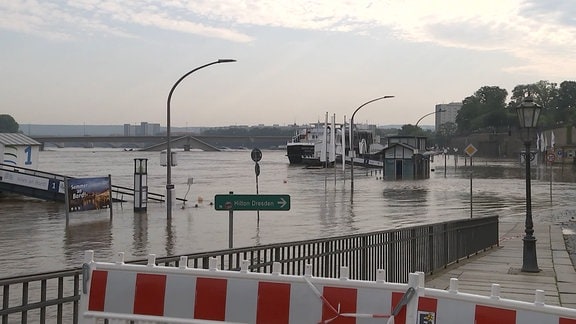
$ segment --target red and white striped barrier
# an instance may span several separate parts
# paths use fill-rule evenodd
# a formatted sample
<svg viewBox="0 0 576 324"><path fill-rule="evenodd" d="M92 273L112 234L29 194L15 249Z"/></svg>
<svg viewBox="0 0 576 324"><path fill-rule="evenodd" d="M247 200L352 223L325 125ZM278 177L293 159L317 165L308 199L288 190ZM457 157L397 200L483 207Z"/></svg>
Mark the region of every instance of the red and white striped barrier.
<svg viewBox="0 0 576 324"><path fill-rule="evenodd" d="M534 303L532 303L500 298L500 285L492 284L491 296L482 296L458 292L458 279L452 278L450 284L449 291L434 289L423 289L418 302L418 313L419 323L459 324L464 323L487 324L493 323L504 324L576 324L576 309L548 305L544 305L544 290L536 290ZM430 318L434 320L426 322L424 318Z"/></svg>
<svg viewBox="0 0 576 324"><path fill-rule="evenodd" d="M97 323L99 319L107 319L122 323L223 323L328 323L337 324L392 323L396 324L473 323L527 323L576 324L576 310L545 305L539 300L535 303L529 303L458 293L455 280L450 291L423 288L424 274L410 274L409 284L387 283L384 279L384 271L378 271L376 281L349 280L347 267L341 268L341 279L311 277L311 266L306 266L305 276L280 275L280 264L275 262L272 274L254 273L247 271L248 263L244 261L240 272L217 270L216 259L210 259L210 269L195 269L186 267L187 259L182 257L179 268L173 267L155 266L155 255L149 255L148 265L124 264L122 252L115 263L94 262L92 250L86 252L85 277L89 279L85 283L81 300L81 323Z"/></svg>

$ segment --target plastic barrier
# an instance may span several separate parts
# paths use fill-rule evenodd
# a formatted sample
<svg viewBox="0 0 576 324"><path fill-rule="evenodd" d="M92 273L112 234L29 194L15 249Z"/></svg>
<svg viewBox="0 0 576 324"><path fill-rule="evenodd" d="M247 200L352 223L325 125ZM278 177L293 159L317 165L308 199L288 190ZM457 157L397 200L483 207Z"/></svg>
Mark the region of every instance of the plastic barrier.
<svg viewBox="0 0 576 324"><path fill-rule="evenodd" d="M466 323L485 324L493 323L504 324L576 324L576 309L548 305L544 305L544 290L536 290L534 303L524 302L500 298L500 285L492 284L491 296L482 296L458 292L458 280L453 278L448 291L428 288L422 289L418 304L419 323L431 323L454 324ZM435 320L428 322L421 320L427 317Z"/></svg>
<svg viewBox="0 0 576 324"><path fill-rule="evenodd" d="M536 304L502 299L494 295L490 297L458 293L456 280L449 291L424 288L424 273L410 274L409 284L387 283L384 279L384 271L378 271L376 281L349 280L347 267L341 268L341 279L311 277L311 266L307 266L304 276L281 275L279 262L274 264L272 274L254 273L247 271L248 262L242 262L241 272L217 270L217 259L210 259L210 269L155 266L155 255L148 256L148 265L123 264L123 253L119 253L116 263L93 262L93 251L87 251L81 305L80 323L97 323L101 319L108 319L120 323L215 323L331 323L335 324L344 323L391 323L398 324L471 323L576 324L576 310L544 305L539 292ZM185 256L179 261L182 266L188 264Z"/></svg>

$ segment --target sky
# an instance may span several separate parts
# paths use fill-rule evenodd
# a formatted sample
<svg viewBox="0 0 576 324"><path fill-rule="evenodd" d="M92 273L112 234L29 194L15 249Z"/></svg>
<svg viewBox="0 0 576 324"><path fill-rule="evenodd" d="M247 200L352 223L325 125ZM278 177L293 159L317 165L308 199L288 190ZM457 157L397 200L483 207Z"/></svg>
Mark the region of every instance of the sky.
<svg viewBox="0 0 576 324"><path fill-rule="evenodd" d="M169 93L173 90L170 102L171 126L286 125L324 121L326 112L340 123L362 105L354 118L355 123L365 122L378 125L413 124L438 104L462 101L484 86L498 86L510 92L516 85L533 83L543 80L558 83L576 78L576 5L570 0L268 0L140 0L25 0L0 0L0 114L10 114L19 124L121 125L145 122L167 124ZM233 59L237 62L212 64L189 74L174 88L178 80L192 70L219 59ZM432 115L419 122L424 126L435 123ZM383 96L395 96L365 104L371 100Z"/></svg>

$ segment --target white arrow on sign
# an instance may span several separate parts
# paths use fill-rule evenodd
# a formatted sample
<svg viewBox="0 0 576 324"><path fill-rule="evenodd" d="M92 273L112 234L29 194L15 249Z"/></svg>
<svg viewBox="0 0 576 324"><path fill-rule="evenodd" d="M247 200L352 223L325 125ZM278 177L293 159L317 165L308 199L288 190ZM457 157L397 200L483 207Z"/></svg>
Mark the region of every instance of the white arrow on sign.
<svg viewBox="0 0 576 324"><path fill-rule="evenodd" d="M283 209L284 207L287 203L282 197L278 203Z"/></svg>

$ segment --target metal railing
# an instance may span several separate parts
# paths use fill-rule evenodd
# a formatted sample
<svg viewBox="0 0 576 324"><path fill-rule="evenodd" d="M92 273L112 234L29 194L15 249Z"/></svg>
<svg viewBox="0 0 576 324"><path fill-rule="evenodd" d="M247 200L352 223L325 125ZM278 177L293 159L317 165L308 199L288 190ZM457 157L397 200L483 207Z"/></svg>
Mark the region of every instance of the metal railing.
<svg viewBox="0 0 576 324"><path fill-rule="evenodd" d="M64 183L66 178L71 179L75 178L58 174L26 168L24 167L0 163L0 169L5 172L13 173L17 175L22 174L44 180L46 179L54 181L55 187L42 189L34 188L23 185L17 185L10 183L2 183L2 179L0 176L0 189L10 192L14 192L36 198L48 200L62 201L66 200L64 194L59 191L60 183ZM125 202L124 195L134 197L134 189L132 188L115 185L111 185L112 197L114 201ZM163 194L149 192L147 193L149 201L164 202L165 198ZM186 202L186 199L176 197L175 199L179 201ZM48 187L50 182L46 183Z"/></svg>
<svg viewBox="0 0 576 324"><path fill-rule="evenodd" d="M387 282L407 282L409 273L419 271L430 274L469 256L497 245L498 241L498 216L473 219L469 219L383 231L302 241L274 244L201 253L188 254L188 267L208 268L210 258L217 257L219 268L223 270L240 270L241 260L250 260L250 271L271 273L273 262L281 262L282 274L303 275L307 264L311 264L314 276L336 278L340 276L340 266L349 266L349 279L375 280L377 269L385 269ZM0 298L2 305L0 312L1 324L16 323L48 323L78 323L78 311L82 271L81 267L62 271L0 279ZM179 266L180 256L157 257L157 264L168 266ZM128 263L139 263L146 264L147 260L136 260Z"/></svg>

